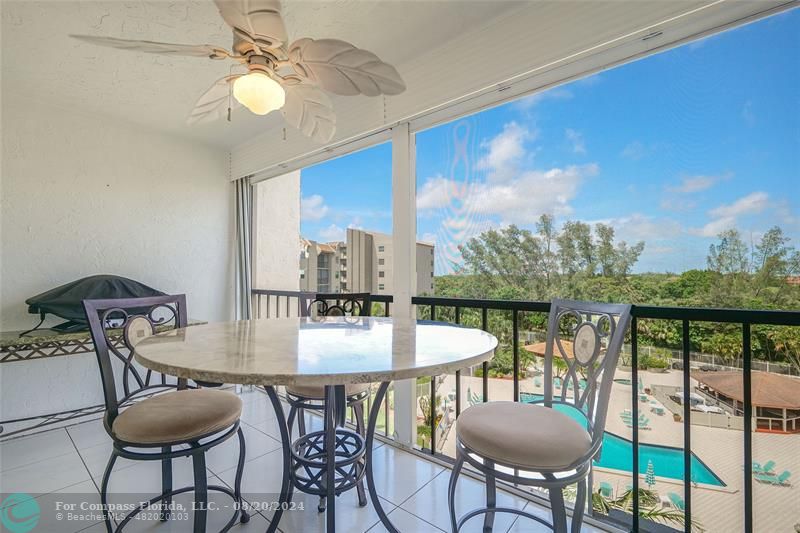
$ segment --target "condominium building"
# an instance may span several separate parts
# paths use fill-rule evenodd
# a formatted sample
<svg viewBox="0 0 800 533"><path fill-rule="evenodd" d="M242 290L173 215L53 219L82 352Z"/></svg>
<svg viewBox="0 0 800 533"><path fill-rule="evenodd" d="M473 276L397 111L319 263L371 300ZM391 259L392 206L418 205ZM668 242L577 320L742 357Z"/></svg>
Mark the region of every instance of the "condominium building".
<svg viewBox="0 0 800 533"><path fill-rule="evenodd" d="M347 257L347 248L344 242L337 242L321 243L301 238L301 245L299 262L300 272L299 288L303 291L326 292L348 292L346 275Z"/></svg>
<svg viewBox="0 0 800 533"><path fill-rule="evenodd" d="M348 228L346 242L319 243L301 238L300 267L300 290L323 292L369 292L375 294L393 294L393 248L391 235ZM422 294L431 294L433 290L434 266L434 245L418 241L417 246L417 293Z"/></svg>

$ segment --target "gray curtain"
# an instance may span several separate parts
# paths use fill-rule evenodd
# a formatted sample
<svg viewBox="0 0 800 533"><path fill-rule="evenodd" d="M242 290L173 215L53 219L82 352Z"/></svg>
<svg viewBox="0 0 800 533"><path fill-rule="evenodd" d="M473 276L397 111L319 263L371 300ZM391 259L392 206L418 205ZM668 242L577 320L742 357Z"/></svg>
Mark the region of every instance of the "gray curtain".
<svg viewBox="0 0 800 533"><path fill-rule="evenodd" d="M235 253L235 320L246 320L252 318L251 296L252 284L252 232L253 210L253 195L251 181L252 177L248 176L234 181L235 193L236 240Z"/></svg>

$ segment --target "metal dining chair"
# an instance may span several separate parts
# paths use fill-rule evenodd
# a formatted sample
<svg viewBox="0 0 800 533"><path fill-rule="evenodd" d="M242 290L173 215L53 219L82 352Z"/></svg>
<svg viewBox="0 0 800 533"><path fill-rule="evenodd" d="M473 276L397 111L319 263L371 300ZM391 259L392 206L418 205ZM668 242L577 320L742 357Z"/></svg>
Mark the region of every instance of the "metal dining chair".
<svg viewBox="0 0 800 533"><path fill-rule="evenodd" d="M299 297L299 313L301 317L371 316L371 293L307 293ZM324 412L325 386L303 386L293 385L286 387L286 397L290 407L287 422L290 433L296 419L298 429L298 433L301 437L306 434L304 411L309 410ZM369 397L371 384L366 383L345 385L346 406L352 408L355 420L356 430L362 437L366 437L366 429L364 423L364 402ZM363 507L368 503L362 480L358 482L357 489L359 505ZM319 512L324 511L324 499L320 499Z"/></svg>
<svg viewBox="0 0 800 533"><path fill-rule="evenodd" d="M148 370L144 371L133 360L134 348L138 342L158 332L187 326L186 300L184 295L163 296L127 299L84 300L83 304L99 364L105 403L104 428L112 440L112 451L103 476L100 493L107 532L120 531L140 512L158 503L162 522L170 519L169 507L174 496L194 490L194 533L204 532L206 528L208 490L223 492L233 498L235 511L221 531L228 531L238 520L243 523L250 521L241 496L241 482L245 457L245 442L239 421L243 404L237 395L224 391L189 387L186 380L173 378ZM122 519L115 530L108 512L108 485L114 464L119 457L137 461L161 461L162 470L162 493L139 505ZM205 452L234 436L239 436L239 455L233 491L226 487L207 484ZM194 485L177 489L172 488L172 459L190 456L193 464Z"/></svg>
<svg viewBox="0 0 800 533"><path fill-rule="evenodd" d="M452 471L448 492L448 503L452 528L455 533L471 518L484 514L484 531L491 531L495 513L510 513L535 520L560 533L567 532L567 515L562 490L569 485L577 484L577 495L572 517L572 533L580 532L587 495L587 479L590 475L592 460L600 456L606 418L613 379L623 341L630 322L630 305L596 303L556 299L552 301L548 324L543 398L532 403L494 402L471 406L459 416L456 426L456 461ZM552 513L552 522L518 509L496 507L496 483L497 479L517 485L539 487L548 490ZM465 462L486 476L487 503L485 508L476 509L457 519L455 509L455 495L458 478ZM568 367L559 393L554 397L553 377L553 357L561 357ZM581 379L585 379L585 386L580 388Z"/></svg>

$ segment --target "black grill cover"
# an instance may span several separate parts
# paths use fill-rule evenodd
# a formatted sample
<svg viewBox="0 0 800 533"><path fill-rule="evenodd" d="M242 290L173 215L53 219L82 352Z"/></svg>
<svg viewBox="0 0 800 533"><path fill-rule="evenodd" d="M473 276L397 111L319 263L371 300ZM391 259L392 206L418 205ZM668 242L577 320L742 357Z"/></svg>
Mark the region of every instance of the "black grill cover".
<svg viewBox="0 0 800 533"><path fill-rule="evenodd" d="M49 313L77 323L86 324L86 320L81 300L89 299L134 298L166 295L164 293L136 281L123 277L111 275L96 275L74 281L50 290L26 300L29 313L40 314Z"/></svg>

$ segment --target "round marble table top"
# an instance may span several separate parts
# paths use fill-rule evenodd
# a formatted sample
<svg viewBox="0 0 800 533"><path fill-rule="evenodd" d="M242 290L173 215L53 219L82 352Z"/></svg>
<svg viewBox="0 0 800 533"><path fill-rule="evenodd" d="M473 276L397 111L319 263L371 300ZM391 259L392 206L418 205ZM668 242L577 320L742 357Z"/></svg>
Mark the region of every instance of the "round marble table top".
<svg viewBox="0 0 800 533"><path fill-rule="evenodd" d="M373 317L328 317L324 318L290 318L214 323L169 331L140 340L135 349L135 360L149 369L178 377L212 382L263 385L332 385L388 381L449 373L487 361L493 356L498 341L494 336L481 330L435 322Z"/></svg>

